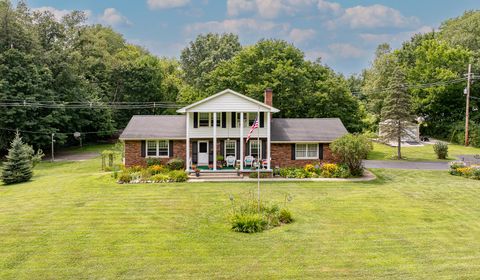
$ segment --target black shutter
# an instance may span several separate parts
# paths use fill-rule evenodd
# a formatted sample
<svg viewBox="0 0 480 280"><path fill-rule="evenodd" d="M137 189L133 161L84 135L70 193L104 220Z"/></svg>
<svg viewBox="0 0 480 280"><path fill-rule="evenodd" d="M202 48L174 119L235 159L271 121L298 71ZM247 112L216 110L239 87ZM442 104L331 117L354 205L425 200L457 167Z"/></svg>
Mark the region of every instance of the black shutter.
<svg viewBox="0 0 480 280"><path fill-rule="evenodd" d="M143 140L141 142L141 157L146 157L146 142L147 141Z"/></svg>
<svg viewBox="0 0 480 280"><path fill-rule="evenodd" d="M231 127L234 128L236 127L236 112L231 112Z"/></svg>
<svg viewBox="0 0 480 280"><path fill-rule="evenodd" d="M173 140L170 140L169 143L169 157L172 158L174 157L173 152Z"/></svg>
<svg viewBox="0 0 480 280"><path fill-rule="evenodd" d="M262 140L262 159L266 159L267 142L266 140ZM262 114L263 116L263 113Z"/></svg>
<svg viewBox="0 0 480 280"><path fill-rule="evenodd" d="M213 162L213 141L209 141L209 164L212 164Z"/></svg>
<svg viewBox="0 0 480 280"><path fill-rule="evenodd" d="M323 145L324 144L320 143L318 145L319 153L318 151L319 155L319 159L323 159Z"/></svg>
<svg viewBox="0 0 480 280"><path fill-rule="evenodd" d="M222 120L221 121L221 126L222 128L226 128L226 120L227 122L226 118L227 114L226 112L222 112L221 115Z"/></svg>
<svg viewBox="0 0 480 280"><path fill-rule="evenodd" d="M259 124L262 129L264 126L265 113L264 112L260 112L260 115Z"/></svg>
<svg viewBox="0 0 480 280"><path fill-rule="evenodd" d="M224 148L224 144L225 144L224 140L220 140L220 153L218 153L224 157L225 160Z"/></svg>
<svg viewBox="0 0 480 280"><path fill-rule="evenodd" d="M245 147L246 145L245 150L246 151L245 155L248 156L250 155L250 139L249 142L246 142Z"/></svg>
<svg viewBox="0 0 480 280"><path fill-rule="evenodd" d="M198 158L198 151L197 153L198 146L197 141L192 141L192 162L193 164L197 164Z"/></svg>
<svg viewBox="0 0 480 280"><path fill-rule="evenodd" d="M295 144L291 144L291 159L294 160L297 158L295 156L296 152L296 148Z"/></svg>
<svg viewBox="0 0 480 280"><path fill-rule="evenodd" d="M194 116L193 122L194 122L193 126L194 128L198 128L198 112L194 112L193 116Z"/></svg>
<svg viewBox="0 0 480 280"><path fill-rule="evenodd" d="M236 159L239 160L240 160L241 157L240 152L240 141L239 139L235 140L237 141L236 144Z"/></svg>

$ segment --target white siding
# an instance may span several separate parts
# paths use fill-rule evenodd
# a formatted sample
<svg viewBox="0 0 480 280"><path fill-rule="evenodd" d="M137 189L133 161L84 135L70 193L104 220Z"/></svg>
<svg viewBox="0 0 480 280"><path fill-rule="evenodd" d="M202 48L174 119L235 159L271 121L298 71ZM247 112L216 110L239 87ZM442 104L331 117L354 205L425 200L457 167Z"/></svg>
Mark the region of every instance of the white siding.
<svg viewBox="0 0 480 280"><path fill-rule="evenodd" d="M193 113L190 114L186 114L189 118L189 127L188 129L190 138L213 138L213 127L203 127L193 128ZM227 113L226 128L217 127L216 132L217 138L240 138L240 127L232 128L231 125L231 113ZM260 137L264 138L268 136L267 129L267 117L265 117L265 123L264 127L256 129L253 133L252 137L257 137L258 132L260 135ZM251 128L247 123L244 128L244 132L243 134L245 138Z"/></svg>
<svg viewBox="0 0 480 280"><path fill-rule="evenodd" d="M256 112L259 110L262 112L270 112L269 108L262 106L251 101L229 92L226 93L205 102L189 109L186 111L193 112L241 112L239 111L248 112Z"/></svg>

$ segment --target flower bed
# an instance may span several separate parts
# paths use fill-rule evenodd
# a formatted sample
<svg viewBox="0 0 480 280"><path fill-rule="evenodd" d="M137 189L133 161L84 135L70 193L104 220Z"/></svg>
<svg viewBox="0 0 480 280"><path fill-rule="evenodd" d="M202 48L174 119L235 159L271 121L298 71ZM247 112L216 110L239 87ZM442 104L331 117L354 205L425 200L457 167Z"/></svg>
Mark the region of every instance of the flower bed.
<svg viewBox="0 0 480 280"><path fill-rule="evenodd" d="M479 165L475 165L467 166L464 162L460 161L455 161L450 163L450 169L449 173L452 175L456 176L460 176L472 179L479 180L480 180L480 167Z"/></svg>
<svg viewBox="0 0 480 280"><path fill-rule="evenodd" d="M291 167L285 168L280 168L279 173L280 177L287 178L295 178L299 179L308 178L348 178L352 177L352 176L347 165L343 164L327 163L317 164L316 165L310 164L305 165L303 168L295 168Z"/></svg>
<svg viewBox="0 0 480 280"><path fill-rule="evenodd" d="M157 163L153 161L149 162L147 167L135 166L128 168L124 168L119 172L114 172L113 176L117 181L119 183L155 183L178 182L184 182L188 180L188 175L183 169L183 162L178 162L180 161L176 159L170 162L165 166Z"/></svg>

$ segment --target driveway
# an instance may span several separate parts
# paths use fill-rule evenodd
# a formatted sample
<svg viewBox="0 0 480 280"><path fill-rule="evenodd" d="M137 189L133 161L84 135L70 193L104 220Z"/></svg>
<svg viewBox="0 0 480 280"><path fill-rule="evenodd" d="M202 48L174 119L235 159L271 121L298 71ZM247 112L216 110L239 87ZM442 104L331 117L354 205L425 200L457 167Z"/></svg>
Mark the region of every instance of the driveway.
<svg viewBox="0 0 480 280"><path fill-rule="evenodd" d="M397 161L375 160L364 160L364 166L367 168L379 168L402 169L407 169L430 170L449 170L449 162L415 162Z"/></svg>
<svg viewBox="0 0 480 280"><path fill-rule="evenodd" d="M57 154L55 154L55 161L83 161L91 159L96 157L100 155L100 153L96 152L91 152L75 153L61 152ZM51 157L50 156L46 156L43 160L48 161L50 161Z"/></svg>

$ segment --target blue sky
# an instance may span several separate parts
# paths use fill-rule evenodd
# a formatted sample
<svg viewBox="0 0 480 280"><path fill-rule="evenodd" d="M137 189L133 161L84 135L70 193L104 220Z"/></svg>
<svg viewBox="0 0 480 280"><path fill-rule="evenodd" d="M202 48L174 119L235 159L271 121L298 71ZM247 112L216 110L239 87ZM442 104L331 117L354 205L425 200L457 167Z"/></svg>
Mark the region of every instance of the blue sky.
<svg viewBox="0 0 480 280"><path fill-rule="evenodd" d="M124 0L84 0L80 1L40 0L28 0L29 7L36 9L50 10L58 17L72 10L85 10L89 17L89 22L109 25L122 34L129 42L143 46L158 56L178 57L182 49L198 34L209 32L232 32L238 34L243 45L250 45L262 38L278 38L286 40L303 50L308 59L314 59L320 56L324 62L337 71L346 74L357 73L370 64L375 48L379 43L386 42L396 48L413 34L437 29L441 22L449 18L461 15L464 11L480 8L480 0L405 0L401 1L375 0L356 1L296 0Z"/></svg>

